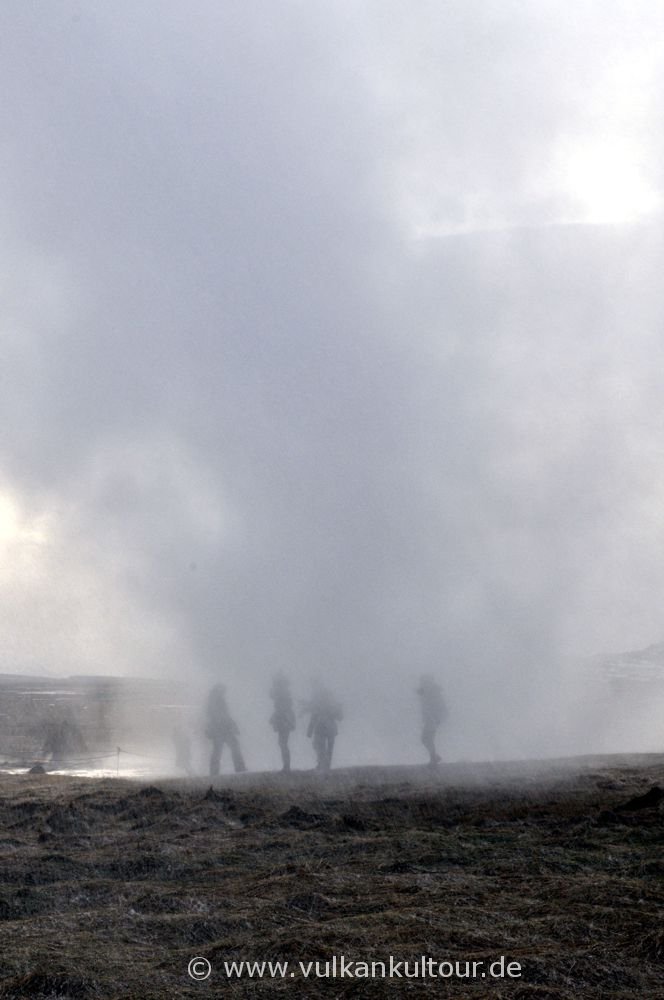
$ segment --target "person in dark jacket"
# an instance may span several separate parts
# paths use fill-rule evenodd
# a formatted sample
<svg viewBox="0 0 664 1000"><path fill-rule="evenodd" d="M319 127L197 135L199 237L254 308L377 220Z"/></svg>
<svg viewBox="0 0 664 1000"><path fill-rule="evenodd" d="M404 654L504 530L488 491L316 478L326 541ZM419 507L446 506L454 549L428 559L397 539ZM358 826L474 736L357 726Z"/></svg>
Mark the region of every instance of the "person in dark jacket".
<svg viewBox="0 0 664 1000"><path fill-rule="evenodd" d="M226 689L224 685L218 683L211 690L208 696L206 708L206 719L205 734L212 742L212 749L210 761L210 778L218 777L220 772L220 764L222 752L225 744L229 746L235 772L244 772L246 767L238 740L239 728L230 714L226 700Z"/></svg>
<svg viewBox="0 0 664 1000"><path fill-rule="evenodd" d="M434 766L442 760L436 750L435 740L438 729L447 717L447 710L440 685L431 675L427 674L421 677L417 691L421 701L422 721L423 725L421 739L422 743L430 755L430 765Z"/></svg>
<svg viewBox="0 0 664 1000"><path fill-rule="evenodd" d="M290 733L295 729L296 723L289 681L284 674L280 673L274 677L270 693L274 708L273 712L270 718L270 724L277 734L282 761L282 770L285 774L290 772L291 762L289 743Z"/></svg>
<svg viewBox="0 0 664 1000"><path fill-rule="evenodd" d="M312 700L304 710L310 713L310 720L307 732L307 736L312 739L317 761L317 769L324 773L330 771L335 740L338 732L338 722L342 720L343 714L341 706L327 689L320 683L315 683Z"/></svg>

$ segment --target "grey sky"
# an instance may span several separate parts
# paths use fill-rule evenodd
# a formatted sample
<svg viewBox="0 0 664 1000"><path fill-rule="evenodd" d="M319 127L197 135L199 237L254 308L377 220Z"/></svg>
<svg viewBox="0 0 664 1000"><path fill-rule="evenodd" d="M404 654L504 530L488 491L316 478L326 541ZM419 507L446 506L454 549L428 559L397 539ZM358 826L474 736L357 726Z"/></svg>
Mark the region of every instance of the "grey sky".
<svg viewBox="0 0 664 1000"><path fill-rule="evenodd" d="M562 677L560 663L570 656L662 639L662 341L661 12L652 4L457 3L183 2L12 2L0 9L2 296L0 302L0 557L2 669L148 673L177 671L244 682L253 699L277 666L301 680L328 669L363 704L371 696L389 721L422 668L438 672L461 704L470 704L468 747L497 705L522 718ZM507 748L496 725L488 749Z"/></svg>

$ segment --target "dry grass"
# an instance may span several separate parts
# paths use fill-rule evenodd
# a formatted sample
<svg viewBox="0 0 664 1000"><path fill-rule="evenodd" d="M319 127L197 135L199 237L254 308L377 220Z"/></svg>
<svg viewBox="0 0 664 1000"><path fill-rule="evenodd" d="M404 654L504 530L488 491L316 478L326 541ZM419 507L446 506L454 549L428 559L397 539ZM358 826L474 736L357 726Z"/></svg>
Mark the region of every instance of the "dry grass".
<svg viewBox="0 0 664 1000"><path fill-rule="evenodd" d="M258 776L221 781L211 793L207 784L168 782L143 787L123 781L90 781L49 776L0 777L0 915L3 945L0 960L0 998L141 998L234 996L369 997L420 995L424 987L439 996L555 1000L596 997L651 998L664 997L664 864L661 853L664 816L661 807L616 813L612 808L664 780L664 758L637 760L586 761L544 772L536 767L443 768L435 777L423 769L371 769L334 774L324 783L300 774L288 781ZM223 959L325 960L335 953L359 960L414 959L420 956L477 961L505 955L523 966L522 978L495 982L397 980L226 980L220 971ZM217 970L208 982L196 984L186 976L187 962L195 955L205 955Z"/></svg>

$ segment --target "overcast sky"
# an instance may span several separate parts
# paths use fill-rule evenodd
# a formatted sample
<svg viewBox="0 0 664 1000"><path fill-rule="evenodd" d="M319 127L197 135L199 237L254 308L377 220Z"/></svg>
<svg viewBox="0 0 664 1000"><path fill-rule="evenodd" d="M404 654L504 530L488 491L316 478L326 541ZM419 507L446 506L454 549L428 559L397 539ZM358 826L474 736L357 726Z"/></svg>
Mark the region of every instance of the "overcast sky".
<svg viewBox="0 0 664 1000"><path fill-rule="evenodd" d="M520 717L556 683L568 658L664 640L663 127L664 7L648 2L510 2L182 0L7 0L0 7L0 630L2 671L197 675L260 691L278 666L300 679L334 670L336 687L380 709L389 729L423 669L439 674L457 705L487 695L486 707L510 704Z"/></svg>

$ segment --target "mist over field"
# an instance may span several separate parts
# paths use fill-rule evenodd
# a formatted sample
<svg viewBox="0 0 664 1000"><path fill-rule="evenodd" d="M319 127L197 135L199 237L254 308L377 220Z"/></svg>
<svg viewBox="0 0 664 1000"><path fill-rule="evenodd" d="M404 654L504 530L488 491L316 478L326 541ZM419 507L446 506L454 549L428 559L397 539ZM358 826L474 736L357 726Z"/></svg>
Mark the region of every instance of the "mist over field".
<svg viewBox="0 0 664 1000"><path fill-rule="evenodd" d="M614 737L579 662L593 654L643 648L664 638L664 482L662 124L664 11L649 3L377 2L92 2L8 2L0 10L0 229L0 673L112 675L181 678L200 704L208 687L221 680L243 734L249 766L268 766L275 755L267 689L276 670L290 674L296 700L308 698L313 677L324 677L345 706L336 763L420 761L417 677L432 672L443 685L451 713L439 746L446 760L657 748L658 703L632 712ZM294 767L312 764L301 721L293 743Z"/></svg>

